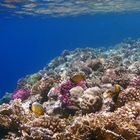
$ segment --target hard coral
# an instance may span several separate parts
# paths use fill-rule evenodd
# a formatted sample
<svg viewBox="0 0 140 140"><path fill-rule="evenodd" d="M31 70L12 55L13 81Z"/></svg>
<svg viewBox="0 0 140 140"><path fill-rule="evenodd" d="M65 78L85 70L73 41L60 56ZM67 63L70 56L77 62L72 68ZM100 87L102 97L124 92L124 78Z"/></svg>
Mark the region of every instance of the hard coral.
<svg viewBox="0 0 140 140"><path fill-rule="evenodd" d="M135 62L131 64L128 68L131 73L140 75L140 62L138 61L139 62Z"/></svg>
<svg viewBox="0 0 140 140"><path fill-rule="evenodd" d="M12 96L12 99L19 99L23 100L27 99L30 95L30 90L26 89L19 89L15 91Z"/></svg>
<svg viewBox="0 0 140 140"><path fill-rule="evenodd" d="M62 106L62 107L66 107L70 105L71 104L70 99L70 95L67 93L63 95L61 97L60 95L60 99Z"/></svg>
<svg viewBox="0 0 140 140"><path fill-rule="evenodd" d="M124 89L127 88L128 84L129 86L129 79L127 75L125 74L124 74L120 76L117 76L115 80L111 82L113 83L111 84L117 84L121 85Z"/></svg>
<svg viewBox="0 0 140 140"><path fill-rule="evenodd" d="M65 127L66 126L64 121L58 118L54 117L44 116L39 117L41 118L36 118L35 120L31 121L28 123L22 125L22 133L25 139L27 137L31 139L43 139L52 140L53 134L54 136L56 132L57 133L64 131Z"/></svg>
<svg viewBox="0 0 140 140"><path fill-rule="evenodd" d="M80 107L83 113L90 113L95 112L101 109L102 105L102 99L100 89L94 88L94 87L92 88L88 88L85 92L84 90L84 94L81 96Z"/></svg>
<svg viewBox="0 0 140 140"><path fill-rule="evenodd" d="M80 108L80 100L82 96L84 93L84 89L82 87L78 86L75 87L70 90L70 97L71 95L70 100L71 103L68 108L74 109L75 110L79 110Z"/></svg>
<svg viewBox="0 0 140 140"><path fill-rule="evenodd" d="M138 89L134 87L128 87L128 88L122 91L119 95L116 105L118 107L125 105L125 103L127 103L131 101L140 101L140 89Z"/></svg>
<svg viewBox="0 0 140 140"><path fill-rule="evenodd" d="M53 135L56 133L65 131L64 130L66 125L65 122L65 120L60 119L56 117L52 117L44 115L37 118L30 112L27 109L29 108L23 108L20 100L15 100L9 104L10 105L3 105L0 109L0 122L1 122L0 126L0 130L4 130L5 132L1 135L3 140L9 139L14 140L15 138L24 139L49 139L51 140Z"/></svg>
<svg viewBox="0 0 140 140"><path fill-rule="evenodd" d="M110 83L110 82L115 80L116 78L116 74L114 69L107 69L104 73L101 79L102 83Z"/></svg>
<svg viewBox="0 0 140 140"><path fill-rule="evenodd" d="M78 92L78 88L80 93L81 93L81 89L86 87L86 83L87 82L83 81L83 75L81 80L81 75L78 75L74 76L74 79L77 79L78 76L78 82L76 83L71 80L68 80L61 84L60 89L60 95L61 93L60 100L61 102L63 107L70 106L68 107L73 106L73 102L72 104L74 98L77 96L77 97L80 96ZM74 91L74 87L75 88L77 92L74 92L77 94L74 94L74 97L72 93ZM76 104L75 108L77 106Z"/></svg>
<svg viewBox="0 0 140 140"><path fill-rule="evenodd" d="M34 84L31 90L31 95L40 94L40 95L42 98L41 102L43 102L47 100L49 98L47 96L50 90L53 86L55 84L59 82L60 78L60 76L54 75L50 75L52 76L48 76L42 79Z"/></svg>
<svg viewBox="0 0 140 140"><path fill-rule="evenodd" d="M30 75L27 79L27 84L31 85L31 86L41 79L42 78L41 74L37 73Z"/></svg>
<svg viewBox="0 0 140 140"><path fill-rule="evenodd" d="M42 116L33 120L33 121L28 122L30 123L25 124L30 127L40 127L47 128L53 132L53 133L60 132L64 130L66 125L64 120L63 120L59 118L50 116L44 116L46 115Z"/></svg>
<svg viewBox="0 0 140 140"><path fill-rule="evenodd" d="M70 80L69 80L65 81L65 82L61 84L60 89L60 94L62 95L69 94L70 93L70 89L74 87L75 87L76 84Z"/></svg>
<svg viewBox="0 0 140 140"><path fill-rule="evenodd" d="M109 140L107 139L114 140L126 140L134 138L132 139L138 140L137 132L138 130L137 118L139 117L140 109L139 110L140 104L140 103L137 102L137 103L132 102L132 103L127 104L123 107L117 110L113 113L103 114L90 114L82 116L75 117L74 120L71 125L67 126L65 130L65 132L60 133L54 136L59 140L60 139L65 140L65 136L68 136L69 139L82 140L87 140L91 139L102 140L100 139Z"/></svg>
<svg viewBox="0 0 140 140"><path fill-rule="evenodd" d="M135 76L131 78L130 81L130 85L135 86L139 86L140 84L140 76L136 75L133 75Z"/></svg>
<svg viewBox="0 0 140 140"><path fill-rule="evenodd" d="M0 133L1 131L0 139L5 140L13 140L17 139L24 140L42 140L40 139L49 140L131 140L139 140L140 138L140 84L140 39L136 40L123 42L109 49L103 48L87 48L83 49L79 48L74 51L66 51L59 57L55 59L42 70L35 74L26 77L18 81L16 91L23 89L28 89L32 91L28 99L24 100L17 99L13 100L8 104L4 104L0 106ZM42 109L42 112L36 115L36 105L39 110ZM28 109L30 104L34 106L35 108ZM31 103L38 102L36 104Z"/></svg>
<svg viewBox="0 0 140 140"><path fill-rule="evenodd" d="M66 106L70 104L70 89L71 89L76 86L76 84L70 80L69 80L65 81L65 82L61 84L60 89L60 93L61 95L60 100L62 104L62 106Z"/></svg>
<svg viewBox="0 0 140 140"><path fill-rule="evenodd" d="M101 61L98 59L94 59L92 60L88 60L87 63L88 68L89 67L94 71L98 70L99 68L102 69L102 61Z"/></svg>

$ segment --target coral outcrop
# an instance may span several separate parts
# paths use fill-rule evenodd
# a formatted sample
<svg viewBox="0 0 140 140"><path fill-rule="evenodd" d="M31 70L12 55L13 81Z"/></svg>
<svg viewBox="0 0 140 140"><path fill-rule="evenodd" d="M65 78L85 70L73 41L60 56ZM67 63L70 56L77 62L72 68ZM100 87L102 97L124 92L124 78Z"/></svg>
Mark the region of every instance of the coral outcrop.
<svg viewBox="0 0 140 140"><path fill-rule="evenodd" d="M109 48L79 48L73 51L66 50L58 57L52 60L48 65L38 72L21 79L17 82L17 87L13 93L7 95L1 100L0 111L0 139L5 140L139 140L140 138L140 40L128 39L113 47Z"/></svg>

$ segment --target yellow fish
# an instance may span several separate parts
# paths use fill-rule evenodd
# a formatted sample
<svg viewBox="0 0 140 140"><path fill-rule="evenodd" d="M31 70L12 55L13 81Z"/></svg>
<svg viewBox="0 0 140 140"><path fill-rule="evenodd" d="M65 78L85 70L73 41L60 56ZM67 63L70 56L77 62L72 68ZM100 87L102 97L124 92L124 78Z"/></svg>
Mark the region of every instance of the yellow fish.
<svg viewBox="0 0 140 140"><path fill-rule="evenodd" d="M44 115L45 111L45 110L41 104L37 102L33 102L35 103L31 104L30 108L32 112L36 114L37 116Z"/></svg>
<svg viewBox="0 0 140 140"><path fill-rule="evenodd" d="M71 77L71 80L77 84L80 82L85 80L85 78L84 74L80 73L78 73L74 75Z"/></svg>
<svg viewBox="0 0 140 140"><path fill-rule="evenodd" d="M122 87L119 85L117 84L116 83L114 87L115 89L115 93L119 94L118 93L122 90Z"/></svg>

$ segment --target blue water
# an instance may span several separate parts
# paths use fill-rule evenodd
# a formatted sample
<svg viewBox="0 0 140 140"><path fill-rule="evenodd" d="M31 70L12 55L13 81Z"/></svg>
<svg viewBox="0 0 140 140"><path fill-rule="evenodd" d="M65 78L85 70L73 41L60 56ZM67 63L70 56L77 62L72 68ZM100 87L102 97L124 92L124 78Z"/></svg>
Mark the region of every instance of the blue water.
<svg viewBox="0 0 140 140"><path fill-rule="evenodd" d="M76 16L54 17L49 16L44 18L27 16L23 18L14 17L10 19L0 18L0 71L0 96L2 96L6 91L11 92L15 89L17 80L22 77L28 74L34 73L41 69L52 59L57 56L59 56L64 49L72 50L78 47L90 47L111 46L115 44L120 42L127 37L138 38L140 37L140 13L132 12L127 13L112 13L89 15L90 14Z"/></svg>

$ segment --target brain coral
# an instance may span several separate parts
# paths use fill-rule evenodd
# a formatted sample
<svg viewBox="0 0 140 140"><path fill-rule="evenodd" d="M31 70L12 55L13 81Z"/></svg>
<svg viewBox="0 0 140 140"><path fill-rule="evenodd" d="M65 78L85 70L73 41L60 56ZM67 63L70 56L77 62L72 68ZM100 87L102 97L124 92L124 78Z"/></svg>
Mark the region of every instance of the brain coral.
<svg viewBox="0 0 140 140"><path fill-rule="evenodd" d="M80 107L83 113L89 113L94 112L101 109L102 105L102 99L101 95L100 90L98 87L94 87L92 88L88 88L88 89L84 91L84 93L81 98L80 103Z"/></svg>

